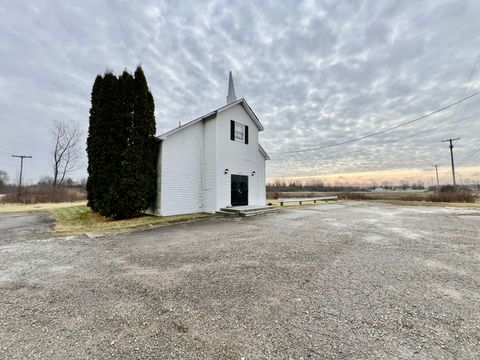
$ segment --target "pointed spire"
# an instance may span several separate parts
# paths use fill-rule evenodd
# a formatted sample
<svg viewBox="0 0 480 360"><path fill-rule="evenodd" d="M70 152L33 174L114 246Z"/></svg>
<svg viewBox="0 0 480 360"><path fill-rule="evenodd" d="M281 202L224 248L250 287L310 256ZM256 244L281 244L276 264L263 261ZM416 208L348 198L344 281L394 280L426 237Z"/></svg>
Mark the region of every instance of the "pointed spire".
<svg viewBox="0 0 480 360"><path fill-rule="evenodd" d="M237 98L235 92L233 81L232 73L230 70L229 75L229 81L227 99L227 105L237 100Z"/></svg>

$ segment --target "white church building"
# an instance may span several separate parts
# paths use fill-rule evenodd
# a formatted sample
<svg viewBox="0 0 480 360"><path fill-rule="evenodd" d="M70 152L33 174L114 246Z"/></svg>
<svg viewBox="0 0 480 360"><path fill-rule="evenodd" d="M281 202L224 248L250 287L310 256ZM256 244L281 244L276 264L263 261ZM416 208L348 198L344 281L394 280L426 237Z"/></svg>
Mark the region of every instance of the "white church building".
<svg viewBox="0 0 480 360"><path fill-rule="evenodd" d="M256 115L245 100L236 98L232 76L230 71L227 101L226 105L163 134L158 137L159 145L159 152L157 168L158 178L157 188L158 192L155 214L163 216L203 212L213 213L223 208L246 205L266 206L266 161L270 158L258 141L259 134L264 128Z"/></svg>

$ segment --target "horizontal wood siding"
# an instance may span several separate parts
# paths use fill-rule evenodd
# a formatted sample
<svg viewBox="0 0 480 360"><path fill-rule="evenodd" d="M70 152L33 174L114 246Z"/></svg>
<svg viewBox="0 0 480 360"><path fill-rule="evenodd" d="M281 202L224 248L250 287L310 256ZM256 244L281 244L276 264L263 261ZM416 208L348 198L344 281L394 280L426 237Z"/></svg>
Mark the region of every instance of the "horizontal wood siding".
<svg viewBox="0 0 480 360"><path fill-rule="evenodd" d="M203 157L204 166L203 197L204 212L214 212L218 210L216 198L217 178L217 158L216 137L217 128L216 126L217 122L216 118L204 120L204 152Z"/></svg>
<svg viewBox="0 0 480 360"><path fill-rule="evenodd" d="M161 215L165 216L179 214L183 214L199 212L203 211L202 181L203 175L202 171L203 157L204 135L203 131L204 127L203 122L198 123L173 134L163 141L162 148L161 181Z"/></svg>
<svg viewBox="0 0 480 360"><path fill-rule="evenodd" d="M217 193L217 207L222 207L231 206L231 184L230 180L232 174L243 175L247 175L249 180L249 205L264 205L265 202L261 190L259 193L259 187L265 187L265 183L260 184L257 175L259 171L258 162L258 129L246 112L242 106L239 104L221 112L217 116L218 137L217 142L218 146ZM248 144L241 142L231 140L230 129L232 120L240 123L249 127L249 139ZM225 169L229 170L229 174L225 174ZM251 176L253 171L255 171L255 176Z"/></svg>
<svg viewBox="0 0 480 360"><path fill-rule="evenodd" d="M266 203L266 161L260 151L258 151L258 171L257 175L258 191L258 199L259 205L265 205Z"/></svg>

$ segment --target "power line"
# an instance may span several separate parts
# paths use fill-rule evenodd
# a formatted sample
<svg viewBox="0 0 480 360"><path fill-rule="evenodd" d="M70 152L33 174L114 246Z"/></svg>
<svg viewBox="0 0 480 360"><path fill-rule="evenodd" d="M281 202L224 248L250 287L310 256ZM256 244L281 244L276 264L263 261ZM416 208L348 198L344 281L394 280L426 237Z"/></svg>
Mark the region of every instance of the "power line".
<svg viewBox="0 0 480 360"><path fill-rule="evenodd" d="M480 90L479 92L474 93L455 102L436 110L404 123L399 124L383 130L375 132L359 137L347 140L332 144L322 146L318 147L304 149L291 151L276 153L279 154L286 154L306 152L328 148L343 145L361 140L382 134L399 128L424 119L438 113L450 108L471 98L480 94Z"/></svg>
<svg viewBox="0 0 480 360"><path fill-rule="evenodd" d="M457 170L459 167L465 166L463 164L476 154L476 153L480 151L480 146L474 149L466 155L463 159L459 161L458 165L456 166ZM444 172L443 172L441 176L445 176L448 172L448 170Z"/></svg>
<svg viewBox="0 0 480 360"><path fill-rule="evenodd" d="M480 151L480 146L473 150L461 160L457 166L457 170L460 167L468 160L474 155L478 152Z"/></svg>
<svg viewBox="0 0 480 360"><path fill-rule="evenodd" d="M376 144L371 146L338 154L328 154L328 158L332 159L342 157L348 155L359 153L374 148L384 145L390 145L404 140L408 138L417 137L427 133L432 132L439 129L451 126L451 124L443 124L445 125L440 125L414 134L393 140L393 141ZM307 162L311 162L316 159L305 159L303 160L290 160L282 161L282 164L290 163L294 162L296 163ZM456 121L453 123L458 123L467 120L471 119L480 115L480 112L463 118ZM274 157L273 161L277 161Z"/></svg>
<svg viewBox="0 0 480 360"><path fill-rule="evenodd" d="M473 74L474 74L478 64L480 60L480 53L479 53L473 67L471 71L467 82L467 86L465 88L462 96L465 96L466 93L468 88L470 85L472 78ZM468 107L469 107L470 103L468 103L464 108L461 116L463 116L463 115ZM458 122L457 124L453 129L451 132L452 136L453 136L458 126ZM452 117L452 121L453 120L455 116L458 109L458 106L457 106ZM476 87L476 85L474 89L478 88Z"/></svg>

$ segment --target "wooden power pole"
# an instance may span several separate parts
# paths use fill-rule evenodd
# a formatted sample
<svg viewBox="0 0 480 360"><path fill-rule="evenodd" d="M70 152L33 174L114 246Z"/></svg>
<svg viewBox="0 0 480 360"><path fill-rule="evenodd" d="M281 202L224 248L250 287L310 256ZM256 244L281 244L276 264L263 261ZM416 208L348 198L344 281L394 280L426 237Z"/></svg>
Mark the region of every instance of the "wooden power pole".
<svg viewBox="0 0 480 360"><path fill-rule="evenodd" d="M437 188L438 193L440 190L439 180L438 169L438 165L434 165L436 172Z"/></svg>
<svg viewBox="0 0 480 360"><path fill-rule="evenodd" d="M451 157L452 176L453 178L453 186L456 187L455 170L454 166L453 149L453 141L459 140L460 138L451 139L451 138L449 139L443 140L440 142L449 142L450 145L449 145Z"/></svg>
<svg viewBox="0 0 480 360"><path fill-rule="evenodd" d="M20 172L19 185L17 191L17 201L19 201L20 200L22 183L23 167L23 160L26 158L32 158L32 156L22 155L12 155L12 157L19 158L21 159L21 167Z"/></svg>

